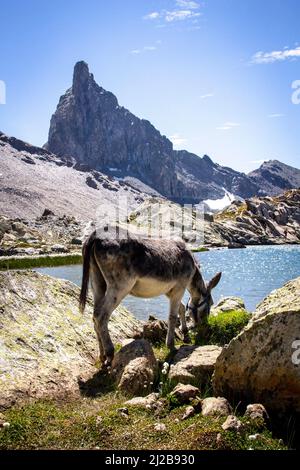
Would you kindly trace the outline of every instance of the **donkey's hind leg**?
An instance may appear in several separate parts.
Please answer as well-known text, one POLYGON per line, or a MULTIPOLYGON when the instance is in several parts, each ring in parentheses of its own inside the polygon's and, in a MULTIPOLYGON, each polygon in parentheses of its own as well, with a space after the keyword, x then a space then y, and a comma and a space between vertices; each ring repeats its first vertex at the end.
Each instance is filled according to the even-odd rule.
POLYGON ((104 351, 105 362, 104 363, 105 366, 109 366, 114 356, 114 348, 109 332, 108 325, 109 319, 112 313, 117 307, 123 299, 131 290, 135 282, 135 280, 131 281, 128 281, 122 285, 119 284, 117 287, 114 285, 108 284, 104 298, 95 311, 94 320, 95 327, 97 334, 101 339, 104 351))
POLYGON ((90 266, 90 273, 91 285, 93 293, 94 301, 94 313, 93 315, 94 327, 97 337, 99 346, 100 360, 103 365, 105 358, 105 354, 101 336, 95 320, 97 316, 97 313, 101 307, 105 296, 106 288, 106 282, 93 256, 92 255, 90 266))

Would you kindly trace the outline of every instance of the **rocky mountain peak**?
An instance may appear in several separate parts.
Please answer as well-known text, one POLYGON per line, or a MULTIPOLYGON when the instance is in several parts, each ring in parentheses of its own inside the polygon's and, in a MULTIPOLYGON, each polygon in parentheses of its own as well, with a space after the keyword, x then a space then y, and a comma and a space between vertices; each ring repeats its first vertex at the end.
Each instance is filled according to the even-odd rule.
POLYGON ((75 93, 87 85, 88 82, 92 77, 93 79, 93 75, 89 73, 89 68, 87 63, 83 61, 79 61, 74 65, 73 80, 72 89, 74 93, 75 93))
MULTIPOLYGON (((72 87, 61 97, 56 110, 51 119, 47 148, 51 152, 63 157, 72 157, 78 162, 91 168, 124 178, 137 179, 164 196, 174 201, 191 203, 210 198, 216 199, 224 197, 224 188, 241 197, 250 197, 256 194, 266 194, 264 186, 260 186, 252 175, 247 175, 216 164, 206 155, 202 158, 184 150, 178 151, 174 150, 171 141, 160 133, 149 121, 137 117, 119 104, 117 98, 110 92, 105 90, 96 83, 85 61, 75 63, 72 87)), ((280 186, 284 189, 292 186, 285 185, 280 186)))

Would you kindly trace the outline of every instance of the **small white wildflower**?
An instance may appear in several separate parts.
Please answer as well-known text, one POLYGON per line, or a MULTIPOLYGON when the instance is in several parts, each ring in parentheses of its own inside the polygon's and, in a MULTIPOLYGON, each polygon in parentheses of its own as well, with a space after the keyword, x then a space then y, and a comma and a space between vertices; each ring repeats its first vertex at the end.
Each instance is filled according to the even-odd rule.
POLYGON ((166 425, 163 423, 157 423, 156 425, 155 423, 154 430, 157 431, 162 432, 166 431, 166 425))
POLYGON ((96 419, 96 426, 98 426, 102 423, 103 419, 101 416, 97 416, 96 419))
POLYGON ((10 423, 8 422, 4 422, 2 425, 3 428, 9 428, 10 427, 10 423))

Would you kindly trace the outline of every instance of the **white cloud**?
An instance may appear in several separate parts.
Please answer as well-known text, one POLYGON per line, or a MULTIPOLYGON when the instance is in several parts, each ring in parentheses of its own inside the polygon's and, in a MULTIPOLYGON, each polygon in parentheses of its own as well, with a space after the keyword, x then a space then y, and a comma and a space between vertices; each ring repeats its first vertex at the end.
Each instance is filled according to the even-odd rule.
MULTIPOLYGON (((135 55, 141 54, 146 52, 153 51, 157 50, 157 46, 144 46, 144 47, 137 49, 132 50, 131 49, 130 54, 135 55)), ((157 40, 157 44, 159 44, 162 42, 158 42, 157 40)))
POLYGON ((216 129, 218 130, 222 130, 226 131, 240 126, 240 123, 230 121, 226 121, 223 125, 217 127, 216 129))
POLYGON ((175 134, 169 137, 169 138, 173 144, 175 148, 182 148, 182 145, 186 143, 187 141, 186 139, 182 137, 178 134, 175 134))
POLYGON ((279 113, 275 113, 273 114, 269 114, 268 117, 271 118, 277 118, 284 117, 284 114, 279 113))
POLYGON ((292 60, 300 59, 300 46, 290 49, 286 49, 268 52, 264 52, 260 51, 255 54, 252 56, 251 63, 259 64, 263 64, 272 63, 279 61, 292 60))
POLYGON ((200 96, 200 99, 205 99, 211 97, 215 96, 214 95, 214 93, 206 93, 208 94, 204 94, 200 96))
POLYGON ((181 8, 194 9, 199 9, 200 6, 199 3, 196 2, 191 0, 176 0, 176 5, 181 8))
POLYGON ((198 17, 202 14, 201 13, 192 11, 193 10, 176 10, 172 11, 169 11, 165 12, 165 16, 164 17, 166 21, 166 22, 181 21, 193 18, 198 17))
POLYGON ((167 10, 155 11, 148 14, 143 17, 146 20, 156 20, 160 19, 165 23, 170 23, 178 21, 183 21, 192 19, 193 21, 197 22, 197 18, 203 14, 197 11, 195 11, 200 9, 200 4, 193 0, 175 0, 175 8, 172 10, 167 10))
POLYGON ((144 16, 144 19, 149 20, 154 20, 158 18, 159 18, 160 14, 159 12, 152 12, 144 16))

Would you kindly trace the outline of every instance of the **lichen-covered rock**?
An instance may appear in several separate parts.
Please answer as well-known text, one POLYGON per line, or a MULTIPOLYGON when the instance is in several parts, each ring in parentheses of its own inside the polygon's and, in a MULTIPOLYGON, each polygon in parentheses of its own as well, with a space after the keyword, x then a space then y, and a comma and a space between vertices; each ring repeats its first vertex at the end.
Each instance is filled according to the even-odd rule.
POLYGON ((233 311, 246 311, 245 306, 244 300, 238 297, 230 296, 232 297, 227 297, 221 298, 219 302, 214 306, 211 309, 210 315, 215 316, 216 316, 220 313, 228 312, 233 311))
POLYGON ((192 385, 179 383, 175 387, 170 394, 170 398, 175 398, 178 403, 181 404, 188 403, 192 400, 196 398, 200 393, 200 390, 192 385))
POLYGON ((149 342, 143 339, 136 339, 138 340, 133 340, 124 346, 122 348, 115 356, 112 363, 112 372, 118 388, 128 395, 144 395, 150 392, 152 388, 158 372, 157 362, 151 346, 149 342))
MULTIPOLYGON (((82 375, 89 375, 96 371, 95 362, 98 357, 98 346, 92 320, 92 302, 89 298, 85 315, 80 314, 78 308, 79 288, 70 282, 56 279, 30 271, 0 272, 0 409, 24 398, 54 396, 78 391, 77 376, 82 375)), ((119 307, 112 315, 109 327, 113 342, 121 342, 124 338, 132 336, 133 331, 141 325, 126 309, 119 307)))
POLYGON ((298 358, 300 357, 299 345, 300 335, 300 277, 289 282, 279 289, 271 293, 258 307, 251 320, 244 330, 225 347, 216 362, 213 384, 215 393, 237 400, 250 401, 261 403, 270 411, 286 413, 300 413, 300 366, 298 358))
POLYGON ((171 365, 168 377, 174 384, 179 382, 187 384, 191 383, 199 387, 205 386, 212 376, 217 358, 222 350, 222 347, 210 345, 206 346, 195 346, 190 345, 186 346, 181 346, 174 358, 173 364, 171 365))
POLYGON ((229 403, 226 398, 222 397, 208 397, 202 400, 202 415, 205 416, 227 416, 231 414, 231 407, 229 403))

